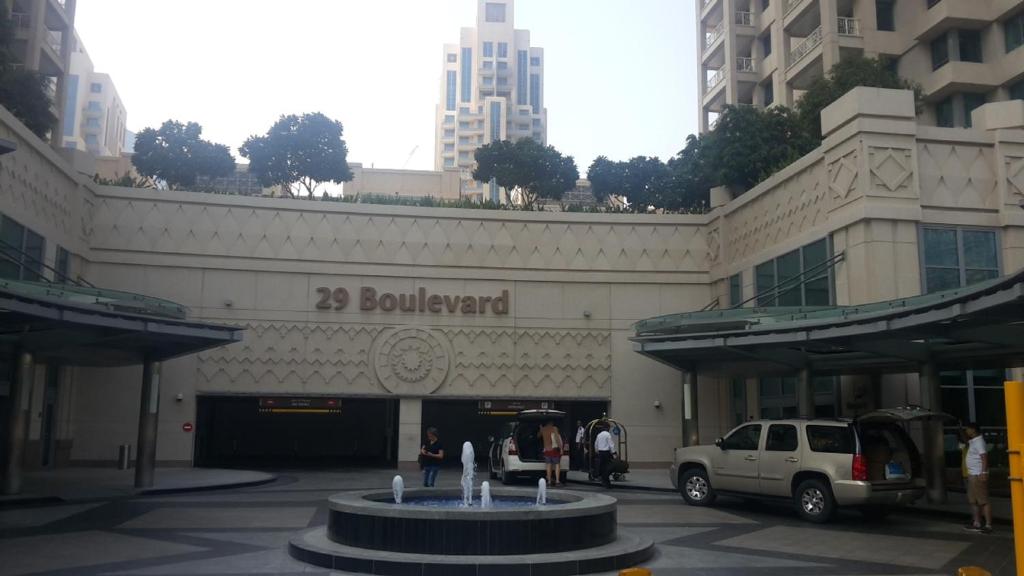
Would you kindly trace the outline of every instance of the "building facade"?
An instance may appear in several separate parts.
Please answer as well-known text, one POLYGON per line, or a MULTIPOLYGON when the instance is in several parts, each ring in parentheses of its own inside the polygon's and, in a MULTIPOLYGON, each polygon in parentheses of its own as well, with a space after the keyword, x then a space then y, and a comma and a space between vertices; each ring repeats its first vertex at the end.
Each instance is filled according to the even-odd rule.
POLYGON ((1017 0, 793 0, 697 0, 700 132, 708 131, 725 105, 745 104, 765 107, 777 104, 792 107, 805 89, 843 58, 854 56, 885 56, 891 59, 898 74, 921 85, 926 105, 919 121, 933 126, 970 127, 972 109, 986 103, 1024 97, 1024 2, 1017 0))
POLYGON ((95 72, 92 61, 79 37, 75 34, 75 44, 70 59, 70 70, 66 82, 67 89, 62 129, 62 147, 86 151, 97 157, 119 157, 125 149, 127 131, 126 124, 127 111, 109 74, 95 72))
POLYGON ((440 97, 435 116, 435 170, 456 169, 462 173, 462 195, 483 200, 506 201, 495 183, 481 184, 471 178, 476 148, 498 140, 516 140, 529 137, 542 143, 547 142, 547 114, 544 104, 544 56, 542 48, 530 46, 530 31, 514 29, 514 0, 478 0, 477 24, 475 28, 462 28, 459 43, 444 45, 442 74, 440 80, 440 97))

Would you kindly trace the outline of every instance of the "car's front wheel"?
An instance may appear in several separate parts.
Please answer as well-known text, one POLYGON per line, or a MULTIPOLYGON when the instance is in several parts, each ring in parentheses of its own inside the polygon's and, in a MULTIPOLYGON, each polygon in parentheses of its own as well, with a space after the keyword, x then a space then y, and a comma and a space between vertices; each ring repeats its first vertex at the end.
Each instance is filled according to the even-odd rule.
POLYGON ((800 483, 794 495, 794 502, 801 519, 817 523, 823 523, 829 521, 835 513, 835 502, 831 489, 827 482, 819 479, 811 478, 800 483))
POLYGON ((696 506, 707 506, 714 502, 716 495, 712 488, 705 471, 701 468, 690 468, 683 473, 680 479, 679 485, 679 489, 683 498, 688 504, 696 506))

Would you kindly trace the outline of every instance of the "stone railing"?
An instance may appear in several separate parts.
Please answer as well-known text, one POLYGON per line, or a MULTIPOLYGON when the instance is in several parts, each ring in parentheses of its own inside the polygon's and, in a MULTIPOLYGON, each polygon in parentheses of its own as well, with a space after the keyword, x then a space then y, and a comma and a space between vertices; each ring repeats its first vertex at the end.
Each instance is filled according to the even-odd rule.
POLYGON ((716 26, 711 30, 705 33, 705 49, 711 46, 724 34, 724 20, 716 26))
POLYGON ((754 16, 753 12, 737 11, 735 14, 735 22, 737 25, 748 26, 753 26, 754 16))
POLYGON ((719 85, 726 77, 725 66, 715 71, 715 73, 706 80, 706 87, 705 94, 711 91, 719 85))
POLYGON ((748 72, 752 73, 756 72, 756 64, 755 60, 751 57, 736 57, 736 70, 740 72, 748 72))
POLYGON ((848 36, 860 36, 859 20, 855 18, 839 17, 837 20, 837 31, 839 35, 848 36))
POLYGON ((787 68, 792 67, 822 42, 822 30, 820 26, 813 31, 799 44, 789 53, 789 63, 787 68))

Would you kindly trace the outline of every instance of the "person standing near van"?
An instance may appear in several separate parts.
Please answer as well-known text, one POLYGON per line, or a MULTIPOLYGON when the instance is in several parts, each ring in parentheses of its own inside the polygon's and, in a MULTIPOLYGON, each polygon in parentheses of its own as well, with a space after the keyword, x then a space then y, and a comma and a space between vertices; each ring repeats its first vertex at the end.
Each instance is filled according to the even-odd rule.
POLYGON ((423 473, 423 487, 433 487, 435 483, 442 462, 444 458, 444 450, 439 440, 437 428, 433 427, 429 427, 426 432, 427 442, 421 446, 420 457, 423 473))
POLYGON ((601 479, 602 485, 607 489, 611 488, 610 478, 612 458, 616 451, 615 444, 611 434, 608 429, 607 425, 602 425, 600 433, 596 437, 594 449, 596 450, 598 466, 598 473, 601 479))
POLYGON ((968 439, 968 446, 965 461, 968 475, 967 482, 967 495, 968 501, 972 508, 973 522, 965 529, 986 533, 992 533, 992 516, 988 493, 989 463, 986 445, 978 424, 972 422, 966 425, 964 430, 968 439))
POLYGON ((561 477, 560 470, 563 443, 560 431, 553 420, 548 420, 538 433, 543 443, 543 456, 545 463, 545 471, 547 484, 551 486, 557 486, 561 477))

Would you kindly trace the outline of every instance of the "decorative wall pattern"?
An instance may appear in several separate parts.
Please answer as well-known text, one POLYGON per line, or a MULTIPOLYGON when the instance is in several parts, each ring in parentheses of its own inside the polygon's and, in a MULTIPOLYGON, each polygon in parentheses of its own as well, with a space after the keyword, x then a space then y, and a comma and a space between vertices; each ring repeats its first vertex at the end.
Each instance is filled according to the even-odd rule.
POLYGON ((908 148, 894 147, 880 147, 870 146, 868 150, 868 154, 871 179, 871 189, 876 193, 880 192, 886 196, 913 196, 915 193, 913 189, 913 178, 914 172, 912 150, 908 148))
POLYGON ((1024 196, 1024 157, 1005 156, 1007 185, 1009 198, 1007 198, 1007 203, 1017 204, 1020 197, 1024 196))
POLYGON ((126 199, 99 195, 93 247, 121 251, 127 245, 139 250, 169 253, 357 263, 384 263, 401 265, 494 267, 560 270, 699 271, 705 268, 706 245, 699 217, 692 224, 652 223, 645 217, 624 217, 617 223, 545 221, 544 217, 528 221, 441 217, 443 209, 426 210, 416 215, 390 215, 316 211, 317 203, 308 211, 184 201, 179 195, 170 200, 126 199))
POLYGON ((726 228, 726 260, 731 262, 751 256, 765 249, 812 228, 826 220, 828 211, 827 185, 825 179, 825 161, 819 161, 789 178, 770 191, 765 191, 756 198, 727 215, 729 222, 726 228))
POLYGON ((832 162, 828 166, 828 178, 829 188, 834 199, 840 201, 846 201, 856 189, 858 184, 859 164, 859 149, 855 147, 832 162))
POLYGON ((920 178, 921 200, 923 205, 949 207, 998 208, 999 202, 993 148, 974 145, 948 144, 930 142, 918 142, 918 158, 920 178))
POLYGON ((611 351, 609 332, 600 330, 454 328, 428 330, 420 328, 270 322, 248 324, 244 342, 199 353, 197 391, 256 391, 363 394, 425 395, 434 394, 499 397, 516 396, 563 396, 610 397, 611 351))

